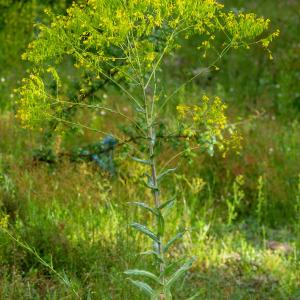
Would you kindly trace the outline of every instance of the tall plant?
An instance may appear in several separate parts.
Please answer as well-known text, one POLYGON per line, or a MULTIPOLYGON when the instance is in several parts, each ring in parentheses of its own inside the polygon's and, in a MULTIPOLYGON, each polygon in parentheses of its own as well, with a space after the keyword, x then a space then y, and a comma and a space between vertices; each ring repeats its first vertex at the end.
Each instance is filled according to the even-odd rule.
MULTIPOLYGON (((269 44, 278 32, 262 35, 268 30, 269 20, 250 14, 227 12, 223 9, 223 5, 214 0, 90 0, 84 5, 73 4, 68 10, 66 16, 54 16, 51 26, 40 25, 38 38, 29 47, 23 58, 32 62, 33 66, 31 74, 24 79, 19 91, 20 96, 18 115, 23 125, 32 128, 37 126, 42 127, 44 122, 54 118, 62 122, 71 123, 63 118, 62 111, 64 107, 69 105, 103 110, 119 115, 131 124, 131 132, 139 137, 140 145, 131 159, 148 167, 145 184, 151 191, 153 200, 151 204, 145 200, 132 203, 153 215, 155 222, 152 229, 136 222, 130 226, 151 239, 153 248, 143 253, 153 255, 157 265, 157 274, 144 270, 129 270, 125 272, 130 278, 141 277, 154 281, 152 285, 143 281, 130 279, 132 283, 138 287, 152 299, 172 299, 172 286, 192 265, 194 259, 189 259, 180 267, 174 270, 174 265, 169 263, 167 254, 171 246, 183 236, 184 232, 180 232, 168 241, 165 235, 166 212, 175 204, 175 199, 166 200, 161 189, 161 180, 176 170, 167 166, 181 154, 196 149, 213 154, 216 147, 225 153, 231 140, 235 144, 238 140, 234 130, 229 126, 225 114, 226 106, 219 97, 209 97, 205 95, 198 100, 198 104, 182 103, 177 106, 177 125, 174 131, 174 122, 165 113, 167 105, 171 105, 176 93, 202 73, 202 69, 170 91, 166 78, 169 66, 178 49, 186 45, 185 40, 193 39, 195 50, 201 61, 212 60, 204 70, 216 70, 221 59, 230 49, 247 48, 256 43, 268 50, 269 44), (59 66, 67 57, 71 57, 75 68, 91 73, 91 84, 98 80, 108 79, 122 92, 132 107, 133 117, 110 107, 85 104, 80 97, 77 102, 70 103, 66 96, 62 97, 60 92, 63 88, 59 66), (168 143, 173 137, 185 141, 186 148, 167 161, 162 169, 157 169, 161 143, 168 143), (55 85, 55 90, 48 88, 52 80, 55 85)), ((105 130, 97 128, 96 131, 106 134, 105 130)), ((118 140, 127 140, 124 136, 118 140)))

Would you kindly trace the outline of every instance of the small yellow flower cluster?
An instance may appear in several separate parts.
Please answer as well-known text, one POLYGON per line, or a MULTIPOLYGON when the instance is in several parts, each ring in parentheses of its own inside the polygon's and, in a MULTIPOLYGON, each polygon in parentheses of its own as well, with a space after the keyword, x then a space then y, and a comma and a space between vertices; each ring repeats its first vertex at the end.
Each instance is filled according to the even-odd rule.
POLYGON ((204 95, 200 105, 188 105, 182 104, 177 106, 177 109, 180 119, 189 119, 193 121, 194 130, 196 133, 199 127, 203 126, 213 134, 219 136, 221 132, 225 127, 227 123, 227 119, 224 113, 227 107, 221 100, 219 97, 215 97, 211 100, 208 96, 204 95))
POLYGON ((1 228, 3 229, 7 229, 8 225, 9 215, 0 215, 0 230, 1 228))
POLYGON ((193 178, 190 186, 191 188, 191 190, 193 194, 197 194, 201 192, 206 184, 206 182, 200 177, 196 177, 194 178, 193 178))
POLYGON ((270 19, 265 19, 261 17, 258 18, 255 14, 250 13, 248 14, 240 13, 237 15, 232 12, 226 14, 222 14, 224 18, 225 26, 226 29, 232 37, 233 41, 236 42, 244 41, 246 42, 262 34, 269 27, 270 19))
POLYGON ((279 36, 280 32, 281 31, 277 30, 271 34, 267 37, 261 40, 261 45, 262 43, 263 49, 264 47, 269 54, 269 57, 271 61, 273 58, 271 50, 268 48, 270 44, 273 40, 275 38, 279 36))
POLYGON ((20 96, 18 103, 18 108, 17 116, 23 126, 27 128, 34 128, 37 123, 41 123, 39 121, 48 119, 47 113, 50 109, 50 105, 47 100, 45 93, 44 83, 39 76, 32 74, 27 78, 22 80, 23 85, 21 87, 18 91, 20 96))
POLYGON ((243 175, 238 175, 235 179, 236 183, 241 186, 244 185, 245 181, 245 179, 243 175))
POLYGON ((190 109, 190 106, 183 104, 181 104, 176 107, 176 108, 180 118, 182 119, 186 117, 187 114, 190 109))
POLYGON ((225 156, 230 147, 238 151, 241 139, 241 138, 237 133, 235 129, 229 126, 225 112, 227 108, 226 104, 223 103, 219 97, 210 98, 204 94, 199 105, 191 105, 181 104, 177 106, 178 117, 181 124, 182 132, 188 140, 192 137, 196 138, 197 142, 206 149, 210 149, 211 154, 215 145, 222 151, 224 156, 225 156), (227 135, 231 138, 226 138, 227 135))

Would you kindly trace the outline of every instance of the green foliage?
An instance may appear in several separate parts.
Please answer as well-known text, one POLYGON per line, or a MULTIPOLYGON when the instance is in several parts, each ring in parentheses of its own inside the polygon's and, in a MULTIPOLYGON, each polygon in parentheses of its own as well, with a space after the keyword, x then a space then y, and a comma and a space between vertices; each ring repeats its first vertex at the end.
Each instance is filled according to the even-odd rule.
POLYGON ((228 224, 231 225, 233 221, 237 218, 237 211, 238 209, 241 205, 241 201, 243 201, 245 194, 243 190, 242 191, 242 187, 244 184, 244 180, 243 176, 239 175, 235 180, 233 184, 232 199, 226 199, 226 203, 228 210, 228 224))
POLYGON ((264 178, 261 176, 259 176, 257 186, 257 206, 256 211, 257 217, 259 222, 261 222, 263 217, 264 206, 266 205, 265 192, 264 190, 265 188, 264 184, 265 186, 264 178))
POLYGON ((70 4, 68 0, 50 1, 37 1, 33 0, 25 1, 1 0, 0 5, 0 9, 1 13, 0 18, 0 55, 1 75, 0 90, 2 97, 1 96, 0 106, 1 110, 13 107, 15 98, 15 95, 13 89, 17 87, 21 78, 25 76, 25 71, 28 66, 27 62, 22 62, 21 55, 27 47, 28 43, 36 37, 37 33, 36 27, 34 27, 34 23, 46 23, 50 20, 42 12, 46 7, 52 9, 57 13, 61 13, 70 4))
POLYGON ((226 106, 219 97, 215 97, 212 101, 207 96, 203 96, 200 105, 189 106, 183 104, 176 107, 179 114, 179 122, 184 121, 181 126, 182 134, 190 138, 196 138, 199 145, 201 145, 202 150, 207 151, 212 157, 216 146, 223 152, 224 157, 230 146, 238 150, 239 146, 240 138, 232 126, 229 126, 225 114, 226 106), (226 132, 229 137, 225 138, 226 132))
MULTIPOLYGON (((71 56, 75 59, 74 66, 83 70, 87 70, 95 74, 90 78, 96 81, 105 78, 110 79, 126 93, 137 109, 141 109, 143 104, 121 86, 112 78, 112 74, 116 71, 119 78, 123 78, 131 84, 131 88, 135 90, 134 86, 147 89, 158 90, 154 100, 167 100, 158 98, 160 87, 156 84, 157 78, 153 78, 154 72, 158 77, 158 70, 164 56, 174 51, 181 46, 181 40, 196 36, 201 41, 200 52, 216 47, 213 42, 216 34, 224 34, 225 40, 225 46, 219 52, 218 60, 231 48, 249 46, 255 38, 259 38, 255 42, 266 46, 265 40, 276 36, 277 32, 265 38, 259 37, 269 27, 269 21, 262 18, 256 18, 253 14, 245 15, 238 15, 222 12, 222 6, 214 1, 157 1, 148 2, 140 1, 132 1, 126 5, 121 1, 89 1, 87 5, 74 5, 68 9, 67 15, 55 17, 50 26, 40 25, 39 38, 30 44, 29 49, 22 57, 34 63, 42 76, 49 64, 60 64, 65 56, 71 56), (140 87, 143 80, 144 87, 140 87), (156 43, 152 40, 157 38, 156 43)), ((25 81, 24 88, 29 93, 23 96, 20 105, 20 112, 21 120, 25 121, 27 113, 27 98, 34 102, 35 95, 30 95, 30 90, 25 81)), ((45 91, 52 110, 62 99, 55 93, 45 91)), ((32 110, 32 119, 36 119, 32 110)))
MULTIPOLYGON (((160 151, 156 135, 158 122, 166 128, 168 124, 161 120, 162 110, 176 92, 180 91, 181 85, 168 97, 161 96, 168 92, 160 83, 163 73, 163 63, 168 55, 172 54, 183 45, 183 40, 195 37, 200 40, 196 50, 205 53, 214 50, 219 54, 209 68, 213 67, 231 48, 248 47, 252 44, 260 44, 266 48, 278 32, 262 37, 269 25, 269 20, 258 18, 253 14, 237 14, 224 12, 222 5, 212 0, 190 1, 175 0, 177 1, 120 1, 90 0, 84 5, 73 4, 67 11, 67 15, 54 17, 50 26, 39 25, 39 35, 36 41, 32 42, 23 57, 35 64, 29 79, 23 80, 23 85, 19 90, 20 97, 18 117, 25 126, 33 128, 52 118, 66 122, 61 116, 64 103, 70 101, 64 99, 60 92, 63 87, 59 72, 53 67, 62 63, 66 56, 72 57, 74 67, 90 73, 89 83, 102 78, 108 79, 120 89, 128 98, 136 114, 134 120, 125 116, 146 141, 135 151, 144 152, 147 159, 134 156, 133 160, 147 167, 145 186, 150 190, 154 204, 154 208, 143 203, 136 204, 154 215, 156 230, 137 223, 130 224, 135 229, 153 241, 153 249, 146 252, 154 255, 159 276, 143 270, 136 270, 127 271, 126 275, 136 275, 156 278, 160 286, 153 288, 146 282, 130 280, 152 299, 172 299, 172 290, 175 282, 191 268, 193 260, 187 261, 177 270, 167 276, 164 271, 170 268, 166 258, 167 252, 173 243, 183 236, 181 232, 169 241, 165 237, 166 220, 161 210, 166 206, 161 204, 162 194, 159 179, 175 170, 166 168, 172 159, 166 163, 159 176, 156 160, 160 151), (52 75, 55 88, 50 90, 45 83, 47 71, 52 75), (221 50, 214 44, 215 36, 220 34, 225 35, 221 50), (120 83, 121 78, 126 84, 120 83)), ((228 124, 224 114, 225 106, 217 96, 213 101, 204 96, 202 106, 178 106, 182 122, 187 118, 192 118, 192 124, 182 125, 184 137, 188 140, 192 136, 197 136, 197 144, 213 156, 215 143, 221 149, 225 147, 220 141, 224 140, 223 132, 228 124)), ((194 79, 195 76, 182 84, 184 85, 194 79)), ((162 139, 161 144, 167 142, 162 139)), ((187 150, 193 149, 188 146, 187 150)))

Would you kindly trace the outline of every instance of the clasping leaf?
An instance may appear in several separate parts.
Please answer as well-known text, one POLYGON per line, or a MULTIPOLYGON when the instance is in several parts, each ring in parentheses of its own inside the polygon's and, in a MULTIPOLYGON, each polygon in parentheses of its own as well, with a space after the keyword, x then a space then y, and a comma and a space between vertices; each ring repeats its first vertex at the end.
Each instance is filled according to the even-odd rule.
POLYGON ((148 284, 143 282, 130 279, 129 279, 133 285, 134 285, 140 289, 145 294, 151 297, 151 299, 155 299, 156 295, 156 293, 153 288, 151 288, 148 284))
POLYGON ((175 171, 177 169, 175 168, 170 168, 172 169, 167 169, 167 170, 158 175, 157 180, 160 181, 164 177, 169 174, 175 171))
POLYGON ((157 216, 158 216, 158 212, 153 208, 149 207, 147 204, 140 202, 130 202, 128 203, 144 209, 148 211, 157 216))
POLYGON ((148 165, 152 165, 152 161, 150 160, 145 160, 135 157, 131 157, 132 159, 133 160, 139 163, 148 165))
POLYGON ((164 247, 163 252, 166 253, 173 243, 174 243, 178 240, 182 238, 185 232, 181 232, 177 234, 172 238, 172 239, 168 241, 166 245, 164 247))
POLYGON ((152 239, 154 241, 158 243, 160 243, 160 241, 156 234, 155 234, 149 229, 145 226, 141 224, 137 223, 133 223, 132 225, 131 223, 131 227, 132 227, 141 232, 152 239))
POLYGON ((189 260, 173 274, 166 284, 165 286, 167 290, 171 290, 170 289, 175 282, 191 268, 193 263, 195 260, 195 258, 194 257, 189 260))
POLYGON ((133 269, 132 270, 128 270, 124 272, 126 275, 135 276, 141 276, 149 278, 153 280, 158 283, 160 283, 160 281, 158 277, 154 274, 150 272, 145 270, 133 269))

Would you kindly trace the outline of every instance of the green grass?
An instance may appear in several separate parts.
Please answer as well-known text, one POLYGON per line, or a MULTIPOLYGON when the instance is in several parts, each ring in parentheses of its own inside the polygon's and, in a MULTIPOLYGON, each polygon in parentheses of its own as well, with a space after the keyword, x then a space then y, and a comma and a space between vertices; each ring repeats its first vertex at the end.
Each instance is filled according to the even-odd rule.
MULTIPOLYGON (((3 212, 9 214, 9 231, 18 240, 36 251, 36 255, 13 240, 4 232, 0 233, 1 283, 0 299, 76 299, 73 289, 84 299, 144 299, 129 283, 123 273, 126 269, 135 267, 153 269, 152 262, 135 254, 145 249, 148 241, 131 230, 128 226, 134 220, 151 223, 150 217, 126 204, 131 199, 138 199, 146 194, 140 180, 142 169, 117 156, 121 175, 116 178, 110 178, 91 163, 74 163, 66 159, 53 166, 32 161, 31 150, 35 143, 28 134, 14 126, 14 120, 7 114, 1 118, 1 132, 5 132, 2 142, 1 170, 6 179, 1 181, 1 206, 3 212), (55 271, 69 279, 71 283, 68 287, 51 269, 40 262, 38 257, 53 267, 55 271)), ((255 151, 255 160, 263 159, 267 165, 258 171, 256 165, 246 172, 239 171, 235 174, 244 174, 245 182, 240 188, 245 192, 245 200, 236 208, 237 218, 229 225, 226 199, 232 200, 235 164, 243 164, 243 154, 237 159, 230 158, 214 163, 201 157, 189 167, 183 160, 180 167, 186 176, 174 176, 175 185, 169 182, 164 183, 170 193, 177 193, 178 209, 169 217, 168 236, 172 236, 179 228, 190 228, 183 241, 172 249, 171 255, 174 260, 181 255, 196 256, 197 261, 184 280, 177 285, 175 299, 185 299, 192 294, 199 295, 194 299, 297 299, 299 295, 299 222, 286 222, 276 200, 280 201, 279 192, 272 193, 279 180, 287 184, 283 178, 278 178, 283 170, 289 176, 294 173, 295 161, 289 156, 296 148, 287 152, 283 149, 273 151, 291 166, 280 166, 279 162, 274 163, 273 158, 263 158, 262 146, 248 147, 246 142, 245 146, 246 156, 255 151), (263 175, 266 183, 261 224, 256 214, 258 199, 257 182, 259 173, 263 175), (292 249, 289 253, 275 252, 266 245, 272 240, 288 244, 292 249), (268 164, 277 166, 278 171, 272 166, 272 173, 268 174, 268 164), (231 172, 221 175, 227 167, 231 172), (195 178, 204 178, 204 184, 195 178)), ((296 180, 289 192, 278 187, 281 192, 290 197, 285 200, 289 209, 285 212, 291 221, 300 192, 296 180)), ((299 131, 287 133, 290 146, 299 131)), ((269 130, 263 120, 254 123, 262 129, 269 130)), ((259 138, 249 136, 248 143, 259 138)), ((278 141, 284 137, 279 134, 278 141)))

